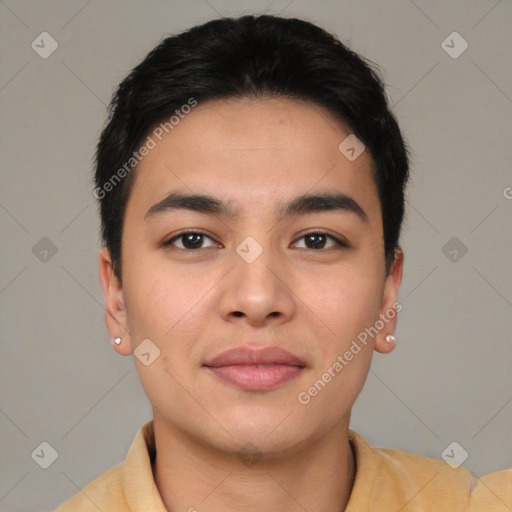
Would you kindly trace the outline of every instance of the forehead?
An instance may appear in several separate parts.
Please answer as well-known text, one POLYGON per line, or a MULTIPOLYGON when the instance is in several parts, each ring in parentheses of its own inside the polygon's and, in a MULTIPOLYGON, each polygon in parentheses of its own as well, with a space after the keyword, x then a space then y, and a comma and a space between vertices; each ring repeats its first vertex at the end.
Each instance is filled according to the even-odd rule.
POLYGON ((321 106, 284 98, 245 99, 224 99, 200 103, 170 127, 149 133, 153 147, 138 165, 127 209, 127 217, 131 211, 143 216, 150 207, 176 189, 193 193, 208 193, 230 203, 241 213, 253 214, 274 207, 274 203, 282 203, 296 196, 321 190, 345 193, 365 205, 364 209, 370 218, 380 213, 377 189, 372 176, 372 160, 368 151, 364 151, 352 162, 338 147, 350 135, 350 131, 321 106))

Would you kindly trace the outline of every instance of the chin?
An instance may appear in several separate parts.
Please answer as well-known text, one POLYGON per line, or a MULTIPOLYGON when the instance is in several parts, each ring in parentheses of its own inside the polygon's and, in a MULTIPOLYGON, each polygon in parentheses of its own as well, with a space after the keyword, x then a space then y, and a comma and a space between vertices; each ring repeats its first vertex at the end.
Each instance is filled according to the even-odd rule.
POLYGON ((264 411, 259 408, 249 412, 240 409, 231 412, 229 416, 222 420, 220 416, 216 418, 230 435, 223 436, 224 447, 236 451, 250 442, 260 450, 266 452, 278 453, 290 450, 310 437, 294 413, 290 414, 293 409, 286 411, 282 408, 276 411, 264 411))
POLYGON ((228 439, 214 440, 212 444, 215 448, 227 454, 234 455, 243 460, 247 457, 255 459, 265 459, 269 460, 296 454, 297 447, 303 444, 307 440, 300 436, 289 431, 274 432, 270 435, 271 429, 254 428, 241 426, 238 430, 232 433, 232 437, 228 439))

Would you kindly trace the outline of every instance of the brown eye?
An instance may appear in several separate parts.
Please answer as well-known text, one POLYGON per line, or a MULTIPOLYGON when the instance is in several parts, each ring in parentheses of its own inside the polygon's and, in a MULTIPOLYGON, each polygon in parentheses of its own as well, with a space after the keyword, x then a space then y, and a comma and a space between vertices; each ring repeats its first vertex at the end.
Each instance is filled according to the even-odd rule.
POLYGON ((206 248, 201 246, 203 245, 205 239, 213 240, 212 238, 204 233, 196 231, 191 231, 187 232, 183 232, 164 242, 163 246, 169 246, 173 245, 180 249, 187 250, 196 250, 206 248), (181 242, 181 246, 179 245, 175 245, 175 241, 181 242))
POLYGON ((334 244, 326 248, 335 247, 348 247, 346 244, 335 237, 327 233, 321 232, 312 232, 302 236, 299 240, 304 239, 305 241, 306 249, 311 249, 315 250, 320 249, 325 249, 326 243, 327 240, 331 240, 334 244))

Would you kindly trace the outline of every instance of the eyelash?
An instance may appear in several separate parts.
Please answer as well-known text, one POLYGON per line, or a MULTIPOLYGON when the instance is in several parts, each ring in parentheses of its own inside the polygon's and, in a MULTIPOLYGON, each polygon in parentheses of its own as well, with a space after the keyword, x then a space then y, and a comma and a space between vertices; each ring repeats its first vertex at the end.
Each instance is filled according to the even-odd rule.
MULTIPOLYGON (((346 243, 334 236, 326 232, 322 231, 312 231, 302 235, 297 241, 309 235, 315 234, 318 235, 322 235, 330 239, 335 243, 338 248, 346 248, 350 247, 346 243)), ((192 231, 184 231, 174 236, 170 239, 164 242, 162 246, 170 247, 172 246, 172 242, 181 238, 186 235, 193 234, 203 235, 209 238, 213 241, 215 241, 212 237, 205 232, 198 230, 194 230, 192 231)), ((206 249, 207 248, 192 249, 182 248, 176 247, 177 249, 185 251, 196 252, 202 249, 206 249)), ((312 249, 306 248, 307 250, 316 251, 316 252, 329 249, 312 249)))

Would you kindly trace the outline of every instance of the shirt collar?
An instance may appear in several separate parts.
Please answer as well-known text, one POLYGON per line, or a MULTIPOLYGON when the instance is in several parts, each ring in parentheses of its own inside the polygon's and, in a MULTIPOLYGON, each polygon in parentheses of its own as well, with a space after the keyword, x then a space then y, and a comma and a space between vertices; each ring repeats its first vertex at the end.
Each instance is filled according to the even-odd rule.
POLYGON ((146 512, 150 510, 154 512, 167 512, 160 495, 153 476, 153 464, 155 459, 156 451, 153 420, 151 420, 140 427, 129 449, 123 465, 122 474, 122 484, 124 493, 131 512, 146 512))

